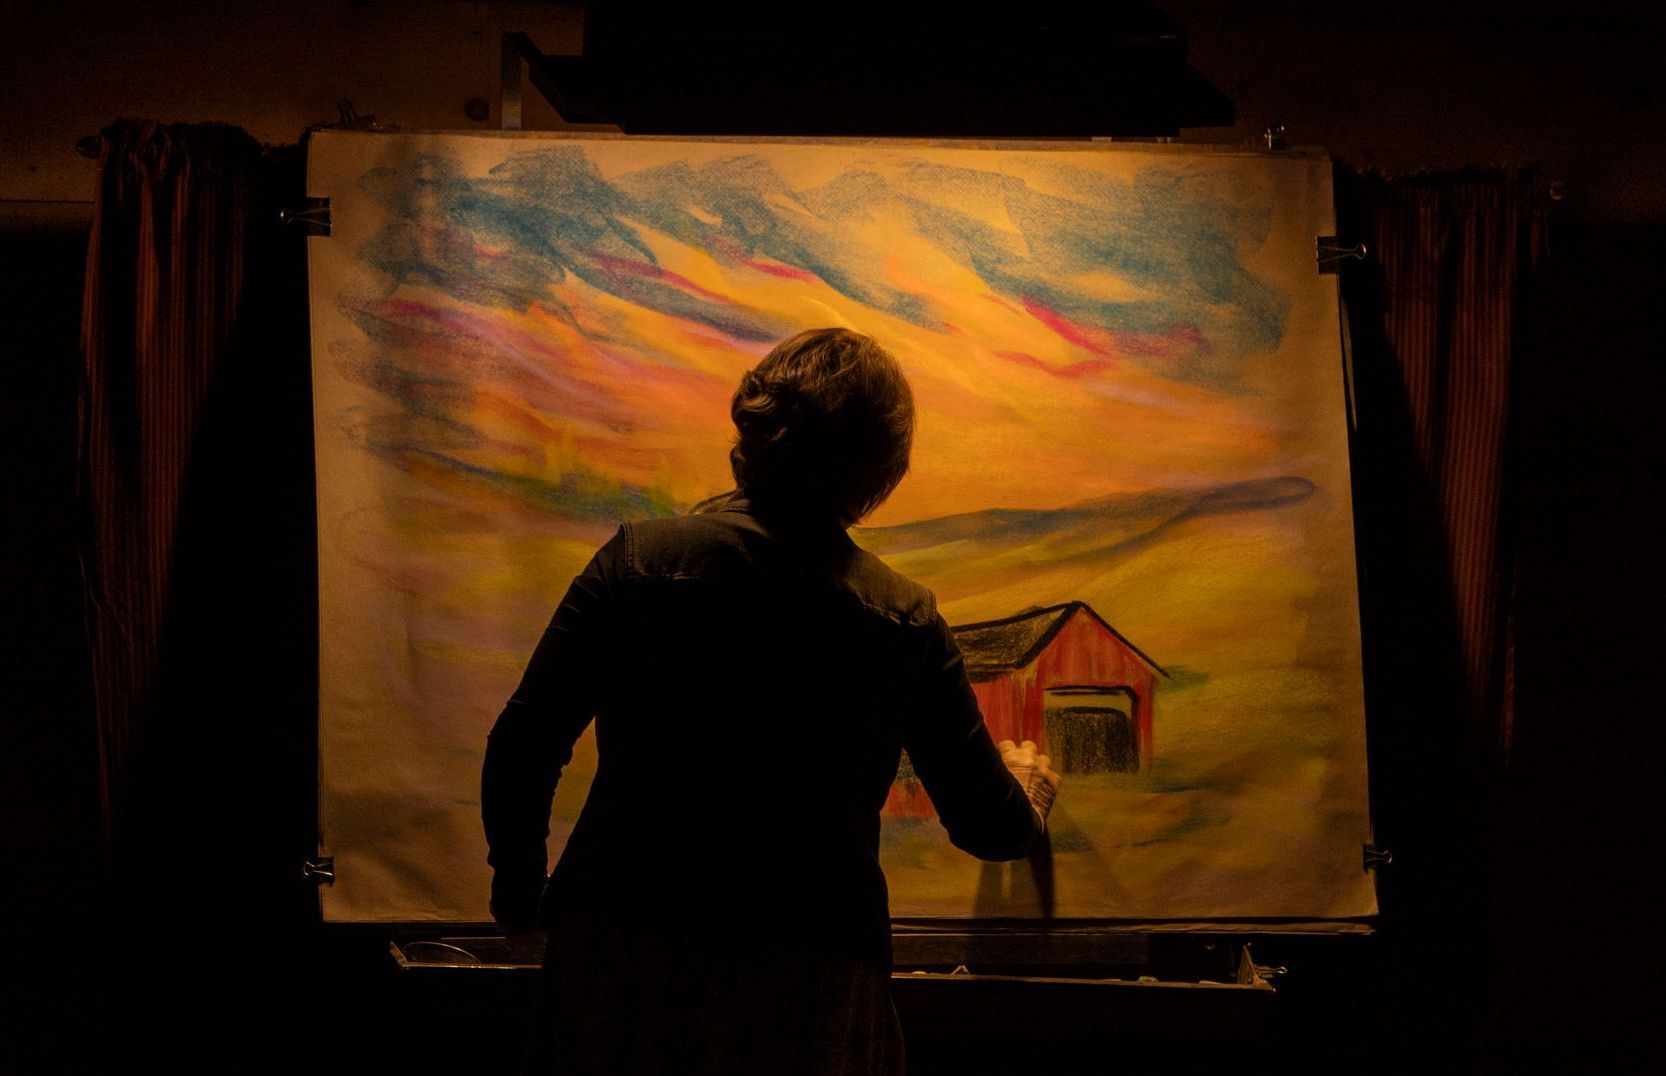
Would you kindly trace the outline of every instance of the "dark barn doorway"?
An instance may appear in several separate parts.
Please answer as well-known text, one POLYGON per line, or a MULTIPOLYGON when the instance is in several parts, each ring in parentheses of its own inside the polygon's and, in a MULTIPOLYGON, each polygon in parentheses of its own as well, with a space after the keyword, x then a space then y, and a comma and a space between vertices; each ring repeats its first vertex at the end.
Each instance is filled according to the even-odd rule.
POLYGON ((1062 773, 1136 772, 1139 768, 1139 744, 1133 720, 1135 696, 1129 688, 1066 687, 1047 690, 1044 697, 1045 750, 1051 757, 1053 766, 1062 773))

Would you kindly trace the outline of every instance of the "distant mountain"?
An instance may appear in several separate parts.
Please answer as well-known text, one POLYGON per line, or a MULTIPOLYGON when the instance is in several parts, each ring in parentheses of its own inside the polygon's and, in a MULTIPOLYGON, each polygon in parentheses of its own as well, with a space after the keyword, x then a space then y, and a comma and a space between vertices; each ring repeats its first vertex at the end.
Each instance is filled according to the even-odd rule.
POLYGON ((1045 541, 1068 545, 1077 537, 1084 538, 1098 555, 1129 552, 1158 538, 1167 530, 1189 519, 1275 508, 1304 501, 1316 491, 1316 485, 1303 477, 1284 476, 1222 485, 1200 490, 1163 490, 1098 499, 1056 509, 995 509, 951 515, 886 527, 858 527, 852 534, 865 549, 880 555, 897 555, 958 542, 981 546, 1045 541))

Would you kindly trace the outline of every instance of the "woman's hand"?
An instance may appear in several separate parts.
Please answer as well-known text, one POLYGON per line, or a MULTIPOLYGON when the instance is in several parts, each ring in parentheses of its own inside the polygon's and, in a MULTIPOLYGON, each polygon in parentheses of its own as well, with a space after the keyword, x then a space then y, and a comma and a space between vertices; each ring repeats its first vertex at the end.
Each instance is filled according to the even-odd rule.
POLYGON ((1001 754, 1003 762, 1019 783, 1040 819, 1045 823, 1055 795, 1062 781, 1061 776, 1050 768, 1050 756, 1037 753, 1035 742, 1028 740, 1016 744, 1011 740, 1003 740, 996 745, 1001 754))

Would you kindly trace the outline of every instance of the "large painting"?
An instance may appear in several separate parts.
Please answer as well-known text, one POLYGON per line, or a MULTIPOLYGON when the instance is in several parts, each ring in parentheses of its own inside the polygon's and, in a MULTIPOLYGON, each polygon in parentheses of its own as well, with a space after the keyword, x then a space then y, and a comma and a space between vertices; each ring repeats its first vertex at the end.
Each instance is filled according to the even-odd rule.
MULTIPOLYGON (((1313 239, 1333 230, 1329 163, 1317 158, 1148 146, 321 133, 310 144, 310 193, 330 199, 333 233, 310 241, 321 603, 321 828, 338 880, 323 893, 330 920, 485 920, 488 879, 477 792, 484 739, 566 584, 621 520, 673 514, 729 486, 727 401, 740 376, 776 342, 804 328, 844 324, 875 336, 902 361, 921 412, 912 472, 890 501, 852 533, 858 542, 933 590, 956 632, 992 732, 1040 742, 1067 778, 1051 819, 1050 862, 985 865, 953 849, 905 759, 883 816, 882 854, 897 917, 1026 917, 1204 920, 1249 917, 1344 919, 1376 911, 1360 847, 1370 839, 1344 394, 1334 279, 1316 274, 1313 239)), ((588 732, 555 795, 551 853, 556 856, 584 800, 596 755, 588 732)))

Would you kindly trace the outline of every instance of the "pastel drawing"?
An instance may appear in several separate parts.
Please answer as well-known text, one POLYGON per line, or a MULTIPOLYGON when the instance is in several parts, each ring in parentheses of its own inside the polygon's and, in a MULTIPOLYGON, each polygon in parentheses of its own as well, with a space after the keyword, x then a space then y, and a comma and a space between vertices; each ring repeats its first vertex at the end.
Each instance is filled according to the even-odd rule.
MULTIPOLYGON (((479 844, 467 764, 564 585, 620 520, 674 514, 729 486, 727 402, 740 375, 777 341, 805 327, 843 323, 879 337, 906 367, 921 411, 913 470, 890 501, 852 532, 858 542, 933 590, 958 634, 992 731, 1050 745, 1069 771, 1052 817, 1053 873, 1044 902, 1018 866, 992 872, 952 848, 906 763, 884 814, 882 855, 897 916, 1159 918, 1364 915, 1375 906, 1356 865, 1366 821, 1355 595, 1333 299, 1311 275, 1311 221, 1329 211, 1313 163, 1223 156, 858 144, 746 144, 579 138, 539 141, 419 136, 327 140, 337 232, 314 262, 321 564, 344 623, 360 625, 353 658, 324 669, 325 750, 397 744, 403 781, 326 784, 326 829, 378 882, 330 897, 347 919, 421 905, 438 917, 477 914, 485 876, 456 868, 479 844), (414 796, 429 802, 423 839, 387 831, 414 796)), ((595 756, 587 736, 557 793, 552 842, 558 847, 581 805, 595 756)))

